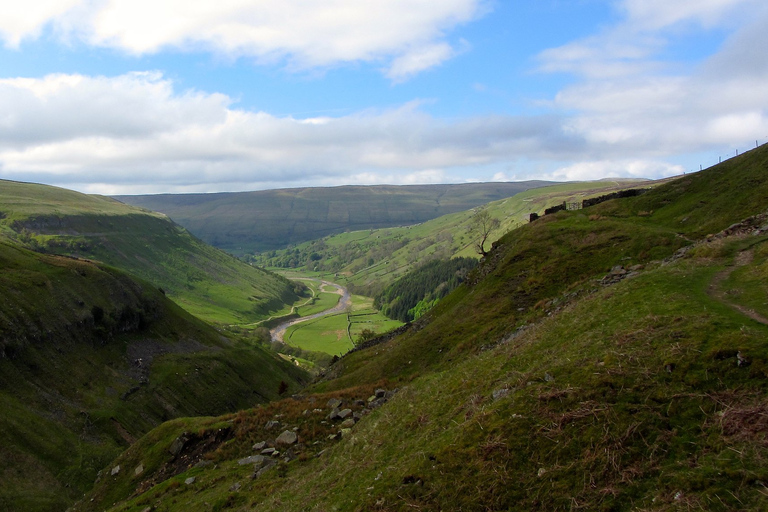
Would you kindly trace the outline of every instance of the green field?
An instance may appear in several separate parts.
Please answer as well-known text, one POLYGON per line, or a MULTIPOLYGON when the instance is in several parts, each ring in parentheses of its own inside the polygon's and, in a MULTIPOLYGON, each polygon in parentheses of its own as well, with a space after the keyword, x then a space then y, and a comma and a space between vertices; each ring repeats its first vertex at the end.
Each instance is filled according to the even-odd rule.
MULTIPOLYGON (((361 296, 352 295, 352 307, 350 311, 303 322, 290 327, 283 338, 286 343, 306 350, 327 353, 333 355, 341 355, 354 348, 354 344, 361 332, 365 329, 378 333, 382 333, 401 326, 401 322, 389 319, 373 308, 373 299, 361 296)), ((328 309, 334 306, 340 297, 336 294, 321 293, 321 297, 325 295, 336 297, 336 301, 323 309, 328 309)))

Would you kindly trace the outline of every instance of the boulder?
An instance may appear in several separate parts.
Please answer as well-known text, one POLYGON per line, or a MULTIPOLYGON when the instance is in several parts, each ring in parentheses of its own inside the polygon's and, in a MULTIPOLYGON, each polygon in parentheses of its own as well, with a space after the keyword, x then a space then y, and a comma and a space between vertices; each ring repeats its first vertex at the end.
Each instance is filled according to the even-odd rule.
POLYGON ((327 403, 327 407, 331 409, 335 409, 340 407, 342 404, 342 400, 337 398, 331 398, 327 403))
POLYGON ((267 422, 265 426, 265 429, 270 430, 272 429, 280 426, 280 422, 275 420, 271 420, 267 422))
POLYGON ((351 409, 345 409, 340 411, 338 415, 339 419, 345 419, 351 416, 352 416, 353 412, 351 409))
POLYGON ((119 474, 119 473, 121 469, 120 465, 116 465, 118 466, 113 467, 111 471, 111 476, 115 476, 115 475, 119 474))
POLYGON ((253 455, 238 460, 238 465, 257 464, 262 464, 265 459, 265 457, 261 455, 253 455))
POLYGON ((175 457, 179 455, 188 441, 188 436, 187 438, 186 432, 178 437, 174 440, 169 448, 169 452, 175 457))
POLYGON ((186 479, 185 482, 186 485, 190 485, 194 483, 196 479, 196 477, 190 477, 186 479))
POLYGON ((297 443, 298 439, 298 435, 294 431, 286 430, 278 436, 275 441, 276 444, 289 445, 297 443))
POLYGON ((340 428, 344 429, 353 427, 355 425, 355 421, 353 418, 349 418, 347 419, 346 419, 340 424, 340 428))
POLYGON ((264 449, 266 447, 266 443, 264 440, 253 445, 252 449, 255 451, 259 451, 264 449))

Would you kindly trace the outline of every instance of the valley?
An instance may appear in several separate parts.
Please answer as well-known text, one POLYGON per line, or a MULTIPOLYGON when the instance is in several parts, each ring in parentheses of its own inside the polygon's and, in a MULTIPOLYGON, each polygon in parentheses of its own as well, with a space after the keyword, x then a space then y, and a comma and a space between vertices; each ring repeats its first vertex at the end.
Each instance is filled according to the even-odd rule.
POLYGON ((0 504, 23 504, 21 509, 124 512, 210 510, 560 510, 575 506, 587 510, 762 509, 766 503, 766 431, 768 280, 768 147, 762 147, 703 171, 662 182, 582 183, 540 188, 416 225, 353 231, 238 259, 210 248, 190 258, 194 237, 157 213, 137 211, 108 199, 24 186, 0 197, 4 299, 0 303, 3 336, 0 397, 8 414, 0 418, 0 437, 7 485, 0 485, 0 504), (200 279, 185 286, 161 269, 134 271, 128 262, 145 260, 184 266, 202 262, 200 279), (487 235, 486 256, 478 254, 471 220, 480 211, 497 221, 487 235), (240 281, 261 276, 267 281, 251 284, 253 309, 226 309, 239 299, 240 281), (263 302, 257 287, 283 291, 263 302), (174 243, 178 235, 190 252, 182 260, 174 243), (108 217, 83 213, 104 206, 108 217), (210 300, 218 310, 200 307, 210 300))

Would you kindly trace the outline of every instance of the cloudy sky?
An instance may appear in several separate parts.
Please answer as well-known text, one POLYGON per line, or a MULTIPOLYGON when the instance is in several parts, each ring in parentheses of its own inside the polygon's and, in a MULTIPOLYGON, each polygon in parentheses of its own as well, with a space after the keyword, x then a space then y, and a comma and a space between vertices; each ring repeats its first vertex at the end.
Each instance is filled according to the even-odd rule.
POLYGON ((577 180, 611 177, 663 177, 691 171, 768 141, 768 4, 763 0, 55 0, 0 0, 0 177, 56 185, 93 193, 206 192, 349 184, 399 184, 540 179, 577 180))

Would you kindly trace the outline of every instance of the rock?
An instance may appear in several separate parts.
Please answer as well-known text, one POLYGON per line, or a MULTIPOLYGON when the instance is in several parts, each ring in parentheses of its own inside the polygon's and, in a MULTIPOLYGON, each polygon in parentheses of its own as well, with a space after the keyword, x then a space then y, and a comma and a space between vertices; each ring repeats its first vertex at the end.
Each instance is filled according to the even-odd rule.
POLYGON ((203 460, 199 462, 193 467, 198 468, 204 468, 210 466, 214 464, 213 461, 207 460, 203 460))
POLYGON ((329 421, 330 420, 334 420, 341 419, 340 416, 340 412, 338 408, 334 408, 328 416, 329 421))
POLYGON ((136 467, 134 471, 134 475, 137 476, 141 474, 144 470, 143 464, 138 464, 140 465, 136 467))
POLYGON ((341 410, 338 414, 338 418, 341 419, 345 419, 351 416, 353 413, 351 409, 343 409, 345 410, 341 410))
POLYGON ((618 265, 618 266, 613 267, 610 272, 611 275, 618 275, 616 276, 624 275, 628 272, 623 267, 623 266, 618 265))
POLYGON ((141 512, 152 512, 152 507, 150 506, 147 507, 141 510, 141 512))
POLYGON ((332 434, 328 436, 328 440, 334 440, 338 439, 339 435, 337 434, 332 434))
POLYGON ((280 426, 280 422, 275 420, 271 420, 267 422, 265 426, 265 429, 270 430, 272 429, 280 426))
POLYGON ((355 425, 355 421, 353 418, 349 418, 345 420, 340 424, 340 428, 345 429, 351 428, 355 425))
POLYGON ((498 389, 493 391, 492 396, 493 400, 497 400, 505 397, 509 395, 510 390, 506 388, 501 388, 503 389, 498 389))
POLYGON ((553 376, 548 373, 545 373, 545 375, 544 380, 547 382, 552 382, 556 379, 553 376))
POLYGON ((737 353, 737 366, 740 367, 745 367, 750 365, 751 363, 740 351, 738 352, 737 353))
POLYGON ((188 441, 188 437, 185 433, 178 437, 174 440, 169 448, 169 452, 175 457, 179 455, 188 441))
POLYGON ((385 389, 376 389, 375 392, 375 396, 376 398, 380 398, 385 397, 387 392, 386 391, 385 389))
POLYGON ((361 407, 365 407, 366 405, 366 401, 362 400, 356 400, 355 403, 356 406, 361 407))
POLYGON ((286 430, 276 438, 275 443, 278 444, 288 445, 295 444, 298 440, 298 435, 293 431, 286 430))
POLYGON ((340 434, 342 438, 347 437, 352 433, 352 429, 350 428, 344 428, 340 430, 340 434))
POLYGON ((367 399, 367 401, 369 404, 374 401, 375 401, 377 397, 374 394, 367 399))
POLYGON ((266 447, 266 443, 264 440, 253 445, 252 449, 255 451, 259 451, 264 449, 266 447))
POLYGON ((111 471, 111 476, 115 476, 115 475, 119 474, 119 473, 121 469, 120 465, 116 465, 118 466, 113 467, 111 471))
POLYGON ((327 407, 331 409, 335 409, 340 407, 343 403, 341 399, 335 398, 331 398, 327 403, 327 407))
POLYGON ((262 467, 256 470, 253 474, 251 478, 254 479, 258 478, 277 464, 273 459, 267 459, 262 467))
POLYGON ((194 483, 196 481, 196 477, 190 477, 186 479, 185 482, 186 485, 190 485, 194 483))
POLYGON ((236 492, 240 490, 241 486, 242 485, 238 482, 234 483, 229 489, 230 492, 236 492))
POLYGON ((541 467, 543 468, 539 468, 537 475, 539 477, 541 477, 547 472, 545 468, 541 467))
POLYGON ((276 449, 274 448, 266 448, 261 451, 262 456, 263 455, 272 456, 272 454, 276 452, 276 449))
POLYGON ((238 460, 238 465, 257 464, 262 464, 265 459, 265 457, 261 455, 251 455, 253 456, 246 457, 238 460))
POLYGON ((369 413, 368 409, 364 409, 361 411, 355 411, 353 414, 353 418, 356 422, 361 420, 364 414, 369 413))
POLYGON ((280 456, 280 452, 276 450, 272 453, 272 457, 276 457, 275 458, 280 456))

